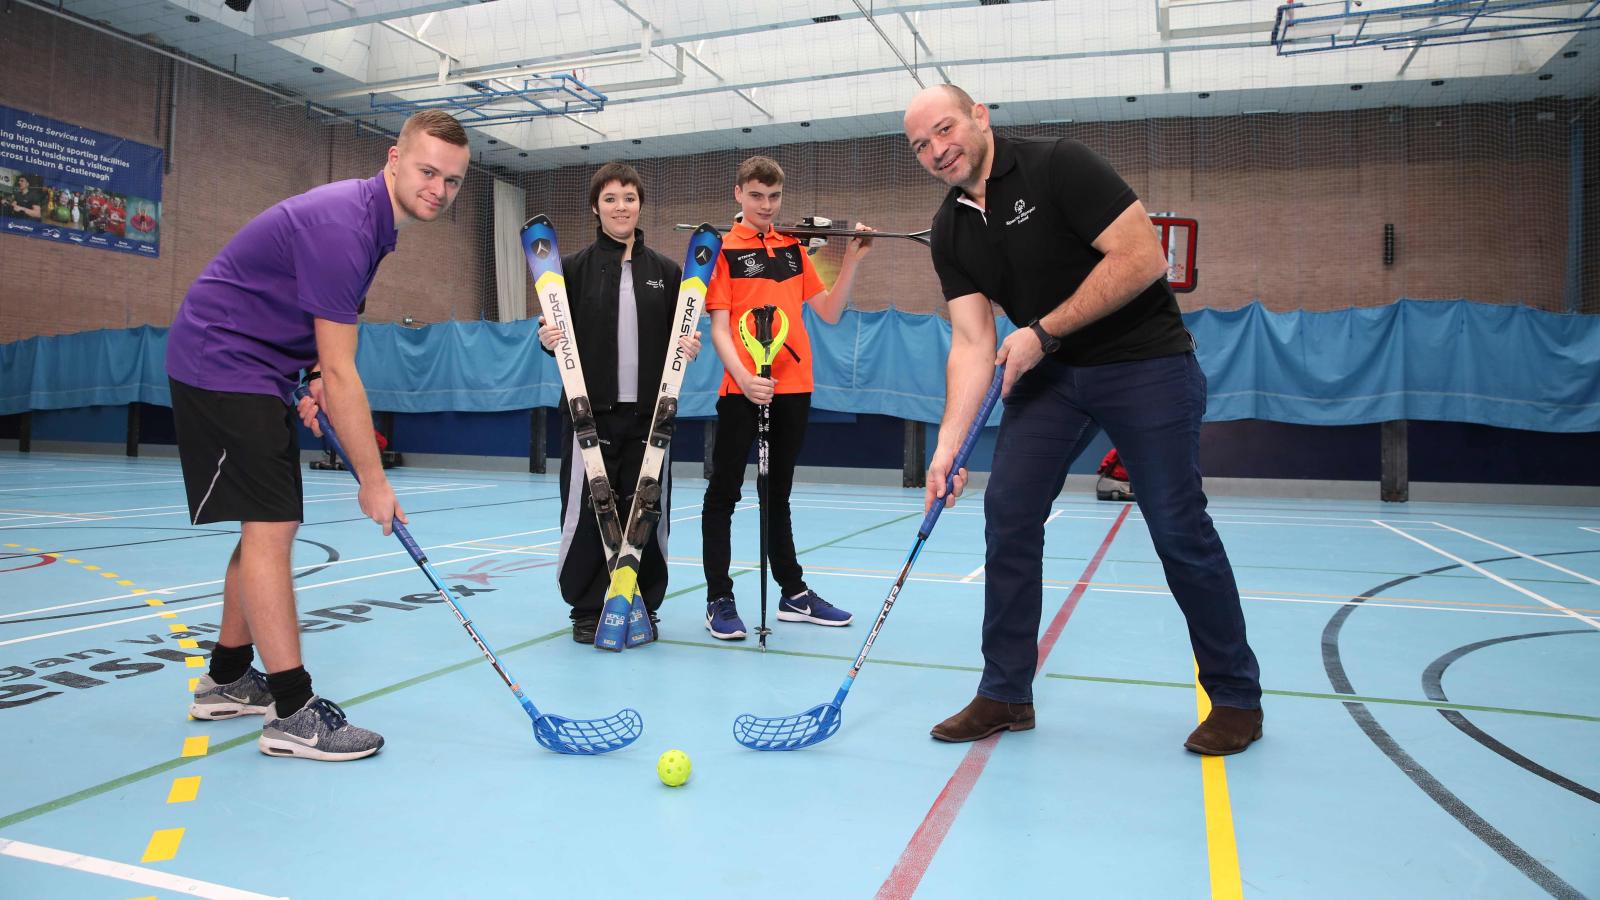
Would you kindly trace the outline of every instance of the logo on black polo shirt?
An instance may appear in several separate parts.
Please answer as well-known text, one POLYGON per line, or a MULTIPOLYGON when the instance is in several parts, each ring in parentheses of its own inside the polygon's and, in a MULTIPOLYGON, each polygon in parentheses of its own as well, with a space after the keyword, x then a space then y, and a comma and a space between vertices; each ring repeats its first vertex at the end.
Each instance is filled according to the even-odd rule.
POLYGON ((1018 199, 1013 207, 1017 215, 1005 223, 1008 226, 1027 222, 1032 213, 1035 211, 1036 207, 1028 206, 1024 199, 1018 199))
POLYGON ((652 280, 646 280, 646 286, 657 289, 664 289, 664 279, 654 279, 652 280))

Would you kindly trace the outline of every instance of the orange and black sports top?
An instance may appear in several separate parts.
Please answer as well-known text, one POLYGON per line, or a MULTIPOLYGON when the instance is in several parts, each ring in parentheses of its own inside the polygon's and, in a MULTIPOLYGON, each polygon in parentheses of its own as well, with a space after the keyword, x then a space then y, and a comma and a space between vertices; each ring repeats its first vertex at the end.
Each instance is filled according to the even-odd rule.
MULTIPOLYGON (((734 224, 726 235, 707 290, 706 309, 727 310, 738 356, 748 372, 754 373, 758 370, 739 337, 738 323, 747 310, 770 304, 779 307, 788 318, 788 331, 783 350, 773 359, 772 372, 778 394, 808 393, 813 390, 811 350, 801 315, 803 302, 827 289, 798 239, 770 230, 763 235, 742 222, 734 224)), ((718 395, 741 393, 731 374, 725 373, 718 395)))

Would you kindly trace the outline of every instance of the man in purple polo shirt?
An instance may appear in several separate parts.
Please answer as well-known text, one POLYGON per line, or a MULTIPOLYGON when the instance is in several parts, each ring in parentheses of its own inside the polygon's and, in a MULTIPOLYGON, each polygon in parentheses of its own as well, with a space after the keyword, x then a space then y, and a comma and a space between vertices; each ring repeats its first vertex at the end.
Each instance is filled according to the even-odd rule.
POLYGON ((181 463, 193 524, 239 521, 240 538, 227 564, 221 629, 207 675, 200 679, 189 712, 197 719, 224 719, 246 714, 266 715, 258 746, 264 754, 337 761, 367 757, 382 748, 382 736, 349 724, 339 706, 312 693, 310 677, 301 663, 290 550, 303 513, 298 444, 291 397, 302 370, 309 370, 315 399, 300 403, 300 417, 315 429, 316 404, 322 404, 341 436, 360 482, 359 508, 390 534, 392 520, 407 521, 381 466, 367 398, 355 365, 358 318, 380 261, 395 248, 398 227, 436 220, 454 200, 469 165, 468 137, 455 118, 433 109, 408 118, 380 173, 369 179, 334 182, 278 203, 247 224, 204 269, 189 290, 170 330, 166 359, 181 463), (266 675, 251 665, 258 646, 266 675))

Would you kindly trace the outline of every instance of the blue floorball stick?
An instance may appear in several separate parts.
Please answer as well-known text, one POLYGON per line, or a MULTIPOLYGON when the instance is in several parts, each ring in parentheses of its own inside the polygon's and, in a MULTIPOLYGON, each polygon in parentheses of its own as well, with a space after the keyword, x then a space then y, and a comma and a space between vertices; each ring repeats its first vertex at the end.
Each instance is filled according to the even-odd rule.
MULTIPOLYGON (((554 752, 572 755, 592 755, 610 752, 626 747, 642 736, 642 716, 635 709, 627 708, 607 718, 586 720, 541 713, 528 698, 495 653, 476 631, 470 619, 428 561, 426 555, 403 524, 397 519, 392 522, 392 531, 449 606, 461 624, 501 678, 514 694, 532 721, 535 738, 541 746, 554 752)), ((316 417, 326 440, 352 475, 356 473, 325 413, 319 407, 316 417)), ((295 392, 296 400, 310 395, 308 389, 302 385, 295 392)))
MULTIPOLYGON (((945 506, 943 500, 934 503, 919 527, 916 540, 855 660, 832 701, 790 716, 769 718, 745 714, 734 720, 733 731, 735 739, 746 748, 764 751, 786 751, 806 748, 826 740, 838 731, 842 720, 842 705, 915 562, 945 506)), ((964 466, 1000 395, 1004 372, 1003 366, 997 368, 983 402, 953 460, 946 484, 946 496, 953 492, 955 476, 964 466)))

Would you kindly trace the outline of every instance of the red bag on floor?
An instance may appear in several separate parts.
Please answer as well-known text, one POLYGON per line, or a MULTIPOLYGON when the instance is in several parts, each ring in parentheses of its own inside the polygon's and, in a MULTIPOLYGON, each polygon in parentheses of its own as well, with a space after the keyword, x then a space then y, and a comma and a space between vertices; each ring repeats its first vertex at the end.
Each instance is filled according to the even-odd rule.
POLYGON ((1117 450, 1113 447, 1105 456, 1099 466, 1097 473, 1119 481, 1128 481, 1128 474, 1120 459, 1117 450))

